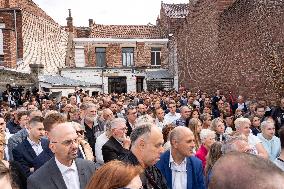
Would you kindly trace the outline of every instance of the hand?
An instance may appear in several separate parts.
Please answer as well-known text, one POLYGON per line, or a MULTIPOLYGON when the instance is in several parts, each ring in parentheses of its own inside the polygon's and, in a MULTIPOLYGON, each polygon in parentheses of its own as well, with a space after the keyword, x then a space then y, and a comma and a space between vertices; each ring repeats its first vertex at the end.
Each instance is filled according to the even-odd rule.
POLYGON ((129 137, 128 136, 124 138, 126 139, 123 140, 123 147, 128 150, 130 149, 131 141, 129 137))

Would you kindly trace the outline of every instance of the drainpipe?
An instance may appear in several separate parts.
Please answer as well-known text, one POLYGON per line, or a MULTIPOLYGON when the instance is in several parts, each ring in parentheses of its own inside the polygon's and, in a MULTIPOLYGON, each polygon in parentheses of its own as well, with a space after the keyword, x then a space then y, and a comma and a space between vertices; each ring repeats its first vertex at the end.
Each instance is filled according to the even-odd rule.
POLYGON ((15 30, 16 44, 16 62, 18 59, 18 49, 17 42, 18 38, 17 33, 17 29, 16 16, 16 10, 14 10, 14 24, 15 30))

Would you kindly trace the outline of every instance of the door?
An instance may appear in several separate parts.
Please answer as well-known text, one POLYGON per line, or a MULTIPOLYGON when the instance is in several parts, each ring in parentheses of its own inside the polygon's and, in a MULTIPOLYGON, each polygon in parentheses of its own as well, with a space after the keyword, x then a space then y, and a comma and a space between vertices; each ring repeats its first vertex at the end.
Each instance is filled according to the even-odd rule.
POLYGON ((127 92, 127 88, 126 77, 109 77, 108 80, 108 93, 125 93, 127 92))
POLYGON ((142 92, 143 90, 143 85, 144 77, 136 77, 136 91, 138 92, 142 92))

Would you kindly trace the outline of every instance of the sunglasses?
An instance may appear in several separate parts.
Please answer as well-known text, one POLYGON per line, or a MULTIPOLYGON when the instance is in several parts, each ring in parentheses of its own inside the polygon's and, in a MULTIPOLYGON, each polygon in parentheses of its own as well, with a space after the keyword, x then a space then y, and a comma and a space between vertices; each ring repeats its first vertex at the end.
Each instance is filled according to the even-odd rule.
POLYGON ((78 130, 76 131, 77 135, 83 135, 84 134, 84 130, 78 130))

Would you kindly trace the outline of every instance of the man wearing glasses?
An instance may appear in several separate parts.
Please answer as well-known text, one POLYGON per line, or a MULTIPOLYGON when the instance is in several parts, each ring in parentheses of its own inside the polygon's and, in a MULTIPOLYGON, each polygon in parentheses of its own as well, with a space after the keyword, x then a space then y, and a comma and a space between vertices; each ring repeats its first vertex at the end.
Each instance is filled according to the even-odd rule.
POLYGON ((32 189, 41 189, 45 188, 54 189, 84 189, 87 183, 95 170, 95 166, 93 162, 86 160, 77 158, 78 148, 78 136, 75 130, 72 126, 72 123, 66 123, 68 122, 57 125, 59 126, 53 128, 49 134, 50 140, 50 150, 54 153, 55 157, 50 160, 40 168, 32 175, 28 179, 27 183, 27 188, 32 189))

